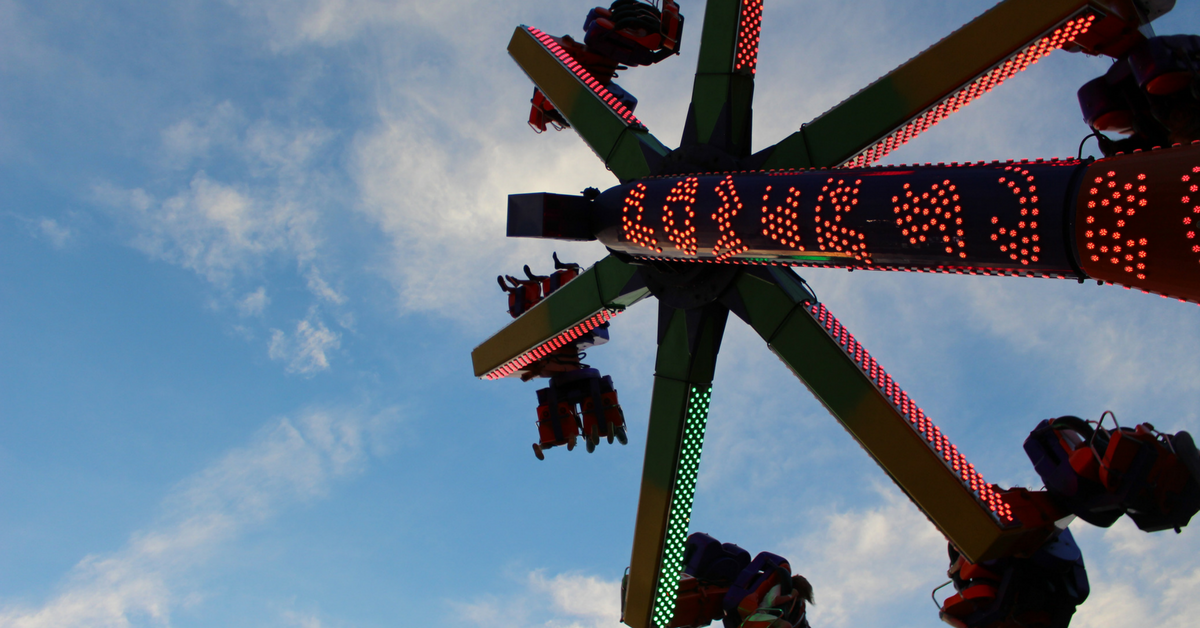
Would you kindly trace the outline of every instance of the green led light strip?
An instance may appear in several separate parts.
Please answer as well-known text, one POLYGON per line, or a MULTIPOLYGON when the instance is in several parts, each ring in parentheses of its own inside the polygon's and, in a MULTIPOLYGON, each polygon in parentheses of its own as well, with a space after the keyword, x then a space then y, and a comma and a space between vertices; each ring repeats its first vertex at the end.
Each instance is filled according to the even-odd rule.
POLYGON ((660 574, 654 599, 653 626, 664 627, 669 625, 674 615, 685 546, 688 531, 711 396, 712 385, 692 386, 687 404, 684 431, 670 508, 664 552, 660 564, 660 574))

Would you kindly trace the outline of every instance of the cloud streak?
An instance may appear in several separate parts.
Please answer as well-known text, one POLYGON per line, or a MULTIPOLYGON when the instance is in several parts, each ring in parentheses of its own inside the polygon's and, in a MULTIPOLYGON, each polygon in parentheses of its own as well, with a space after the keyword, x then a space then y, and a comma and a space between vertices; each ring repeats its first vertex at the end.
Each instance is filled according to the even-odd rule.
POLYGON ((10 605, 0 608, 0 625, 9 628, 55 628, 66 626, 85 628, 120 628, 140 624, 169 625, 172 611, 198 597, 177 585, 224 545, 250 529, 263 525, 286 508, 325 496, 335 480, 361 472, 385 429, 396 419, 390 415, 363 417, 351 412, 309 411, 296 420, 284 418, 266 425, 247 446, 231 451, 215 463, 178 485, 164 501, 160 518, 150 526, 133 534, 124 547, 112 553, 88 556, 79 562, 64 580, 58 593, 39 606, 10 605))
POLYGON ((287 363, 287 372, 310 376, 330 368, 328 353, 340 348, 340 334, 330 330, 317 317, 314 309, 307 318, 298 322, 294 332, 290 335, 278 329, 272 329, 268 352, 271 359, 287 363))

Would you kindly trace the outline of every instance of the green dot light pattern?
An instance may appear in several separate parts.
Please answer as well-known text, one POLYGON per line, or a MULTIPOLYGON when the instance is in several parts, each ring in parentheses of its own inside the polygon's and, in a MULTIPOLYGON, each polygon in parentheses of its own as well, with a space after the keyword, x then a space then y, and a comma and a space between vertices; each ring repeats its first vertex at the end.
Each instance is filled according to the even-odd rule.
POLYGON ((686 409, 685 423, 680 455, 670 507, 664 552, 660 563, 661 569, 653 606, 653 625, 657 627, 668 626, 674 614, 679 584, 679 574, 683 565, 683 557, 690 519, 711 397, 711 385, 692 386, 686 409))

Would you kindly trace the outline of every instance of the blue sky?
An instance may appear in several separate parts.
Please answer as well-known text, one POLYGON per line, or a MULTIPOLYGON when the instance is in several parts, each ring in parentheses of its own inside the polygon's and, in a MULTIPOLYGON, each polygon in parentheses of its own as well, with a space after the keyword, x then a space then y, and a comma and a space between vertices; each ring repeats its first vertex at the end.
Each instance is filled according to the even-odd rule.
MULTIPOLYGON (((504 239, 506 194, 608 187, 616 181, 570 131, 536 136, 525 126, 531 85, 503 51, 516 23, 576 35, 589 5, 542 1, 229 0, 161 2, 0 0, 0 423, 0 626, 270 626, 311 628, 413 625, 584 628, 616 625, 617 583, 629 557, 653 357, 654 305, 644 303, 614 321, 612 343, 589 353, 589 361, 614 377, 630 422, 630 444, 533 458, 535 384, 474 380, 469 350, 509 320, 494 275, 549 267, 551 251, 586 264, 604 256, 599 246, 504 239)), ((1109 408, 1124 422, 1150 421, 1162 429, 1200 431, 1200 308, 1122 289, 1063 281, 806 271, 819 295, 992 482, 1040 486, 1020 444, 1039 419, 1068 413, 1095 419, 1109 408)), ((692 526, 755 551, 780 552, 815 583, 814 626, 940 626, 928 593, 945 579, 944 541, 749 330, 732 322, 719 365, 692 526)), ((772 143, 990 6, 990 1, 863 2, 768 2, 758 74, 755 146, 772 143)), ((1060 51, 888 157, 896 163, 1074 155, 1085 130, 1073 94, 1108 63, 1060 51)), ((1147 536, 1124 520, 1106 531, 1075 524, 1094 590, 1072 626, 1190 625, 1200 608, 1197 531, 1147 536)), ((624 74, 620 83, 640 99, 638 116, 669 145, 682 131, 703 8, 683 1, 688 23, 681 57, 624 74)), ((1200 10, 1187 0, 1156 25, 1162 34, 1196 32, 1200 10)))

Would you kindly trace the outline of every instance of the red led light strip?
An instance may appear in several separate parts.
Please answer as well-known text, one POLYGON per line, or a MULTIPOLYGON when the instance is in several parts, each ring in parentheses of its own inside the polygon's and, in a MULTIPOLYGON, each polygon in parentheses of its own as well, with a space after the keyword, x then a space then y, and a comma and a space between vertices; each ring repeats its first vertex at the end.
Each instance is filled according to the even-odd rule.
MULTIPOLYGON (((671 242, 685 255, 696 256, 698 248, 696 233, 694 206, 699 185, 699 177, 688 177, 672 187, 663 208, 663 228, 667 239, 671 242), (675 206, 683 204, 679 211, 679 216, 676 216, 675 206)), ((629 200, 627 197, 622 222, 623 228, 628 235, 627 221, 629 200)), ((641 214, 639 205, 639 220, 641 214)))
POLYGON ((850 168, 864 167, 879 160, 890 152, 906 143, 950 115, 1052 52, 1074 41, 1076 37, 1087 32, 1097 18, 1096 14, 1086 10, 1030 45, 999 63, 989 71, 930 107, 896 131, 847 160, 841 167, 850 168))
POLYGON ((840 323, 822 303, 804 305, 805 311, 818 323, 843 351, 875 385, 878 391, 886 397, 899 414, 908 420, 908 424, 942 460, 964 486, 986 506, 1001 525, 1008 526, 1016 523, 1009 505, 1004 502, 999 491, 992 485, 987 483, 966 459, 898 385, 840 323))
POLYGON ((744 0, 741 5, 735 55, 734 70, 740 72, 748 72, 752 75, 756 73, 757 58, 759 46, 762 20, 763 0, 744 0))
POLYGON ((865 234, 839 224, 844 216, 848 214, 858 202, 859 185, 863 182, 859 178, 852 184, 847 183, 845 179, 838 179, 835 185, 835 178, 829 177, 817 198, 818 203, 824 202, 835 211, 831 214, 827 212, 825 216, 821 216, 822 204, 815 205, 815 216, 817 240, 821 251, 834 251, 853 255, 854 259, 868 265, 873 264, 866 249, 865 234))
POLYGON ((896 225, 902 228, 902 235, 908 237, 911 245, 927 245, 944 248, 944 252, 952 255, 957 253, 960 258, 966 258, 963 222, 961 215, 961 206, 957 204, 961 197, 956 192, 956 186, 947 179, 939 183, 933 183, 928 191, 919 193, 908 183, 904 184, 905 197, 892 196, 893 210, 897 216, 896 225))
MULTIPOLYGON (((1192 167, 1192 174, 1186 174, 1181 177, 1181 182, 1188 186, 1188 192, 1194 194, 1200 191, 1200 185, 1191 181, 1192 176, 1200 173, 1200 166, 1192 167)), ((1195 234, 1192 216, 1185 216, 1182 221, 1188 231, 1186 233, 1187 239, 1195 239, 1195 234)), ((1200 214, 1200 204, 1193 205, 1193 199, 1189 196, 1184 195, 1181 199, 1181 203, 1186 207, 1190 205, 1191 212, 1195 214, 1200 214)), ((1200 253, 1200 245, 1192 245, 1191 250, 1194 253, 1200 253)))
MULTIPOLYGON (((911 171, 897 172, 909 168, 948 168, 973 167, 991 165, 1040 165, 1073 166, 1084 163, 1081 159, 1053 157, 1015 160, 981 160, 973 162, 925 163, 874 165, 860 167, 865 173, 880 172, 888 174, 911 174, 911 171)), ((758 175, 781 176, 797 173, 836 170, 840 168, 793 168, 758 170, 746 170, 692 173, 687 176, 699 177, 738 175, 758 175)), ((641 181, 679 178, 680 174, 661 174, 644 177, 641 181)), ((843 173, 838 176, 848 176, 843 173)), ((1200 144, 1200 140, 1193 143, 1200 144)))
MULTIPOLYGON (((1087 252, 1092 262, 1109 263, 1126 274, 1145 281, 1147 270, 1147 247, 1149 243, 1146 237, 1130 236, 1130 231, 1136 232, 1135 224, 1130 224, 1127 231, 1127 216, 1130 223, 1136 222, 1132 219, 1137 210, 1147 208, 1147 196, 1146 173, 1137 173, 1135 181, 1118 181, 1116 171, 1108 171, 1105 176, 1095 176, 1088 193, 1085 239, 1087 252)), ((1195 239, 1195 230, 1188 230, 1185 235, 1189 239, 1195 239)), ((1191 217, 1185 217, 1183 221, 1185 228, 1191 226, 1191 217)), ((1190 199, 1185 195, 1182 200, 1186 205, 1190 199)), ((1187 182, 1189 177, 1185 175, 1182 182, 1187 182)))
POLYGON ((769 237, 796 250, 804 251, 805 247, 802 242, 798 212, 800 207, 799 200, 802 191, 790 186, 783 204, 777 205, 773 211, 769 207, 768 203, 773 186, 768 185, 762 198, 763 202, 761 222, 766 225, 762 230, 762 235, 769 237))
POLYGON ((566 330, 485 374, 484 378, 488 380, 494 380, 510 376, 517 373, 522 369, 568 345, 587 333, 612 319, 620 310, 603 309, 595 314, 566 330))
POLYGON ((655 235, 655 228, 643 222, 645 207, 643 203, 646 197, 646 185, 638 182, 629 192, 624 201, 622 208, 622 232, 625 240, 639 245, 652 251, 662 253, 662 248, 658 246, 658 241, 655 235))
MULTIPOLYGON (((1007 227, 1001 226, 991 234, 991 240, 998 243, 1000 252, 1008 254, 1011 260, 1027 265, 1031 262, 1038 263, 1040 251, 1039 233, 1037 233, 1039 216, 1037 189, 1035 178, 1028 170, 1016 165, 1010 165, 1005 168, 1007 175, 999 178, 998 183, 1005 184, 1021 205, 1020 217, 1015 229, 1010 223, 1007 227)), ((994 225, 999 225, 999 216, 993 216, 990 221, 994 225)))
POLYGON ((627 124, 643 131, 647 128, 624 105, 551 37, 539 29, 532 27, 526 27, 527 31, 563 63, 587 87, 627 124))
MULTIPOLYGON (((889 266, 885 267, 860 265, 836 264, 817 262, 806 262, 790 260, 746 259, 726 259, 722 260, 699 258, 688 262, 756 266, 778 266, 831 269, 861 269, 900 272, 909 272, 1003 277, 1024 277, 1077 280, 1078 276, 1051 272, 969 267, 929 266, 889 266)), ((636 259, 674 262, 685 261, 674 257, 636 255, 636 259)), ((1170 298, 1177 298, 1172 295, 1161 295, 1170 298)), ((1160 293, 1142 290, 1146 293, 1160 293)), ((1188 301, 1181 298, 1180 301, 1188 301)))
POLYGON ((718 262, 745 252, 748 248, 734 230, 731 220, 744 208, 736 189, 732 176, 727 176, 716 186, 715 191, 723 203, 711 216, 712 220, 716 221, 721 234, 712 252, 718 262), (725 251, 721 252, 722 247, 725 251))

